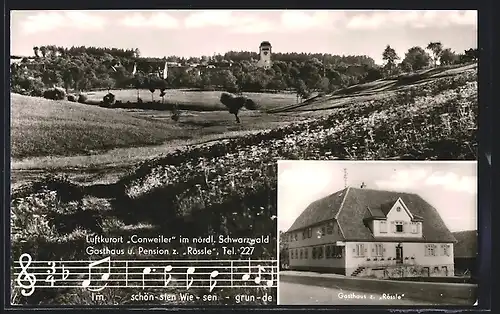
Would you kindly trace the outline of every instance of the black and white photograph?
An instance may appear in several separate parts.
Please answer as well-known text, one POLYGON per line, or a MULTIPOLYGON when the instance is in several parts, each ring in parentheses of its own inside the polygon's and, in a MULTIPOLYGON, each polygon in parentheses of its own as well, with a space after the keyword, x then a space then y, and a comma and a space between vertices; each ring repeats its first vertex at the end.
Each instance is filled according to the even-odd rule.
MULTIPOLYGON (((290 298, 300 303, 307 294, 295 298, 299 283, 279 281, 280 271, 315 271, 295 257, 283 264, 281 232, 287 232, 299 212, 279 211, 278 179, 278 160, 368 160, 473 161, 478 159, 478 75, 477 10, 228 10, 158 9, 146 10, 10 10, 10 248, 11 306, 94 306, 275 305, 290 298), (290 223, 284 230, 277 220, 290 223)), ((428 266, 432 275, 438 266, 439 277, 473 278, 474 257, 465 250, 454 268, 451 254, 442 265, 428 266)), ((356 264, 334 266, 362 276, 373 273, 356 264)), ((408 206, 410 215, 420 216, 403 197, 401 207, 408 206)), ((449 235, 449 254, 458 246, 449 235)), ((370 189, 375 176, 363 178, 370 189)), ((462 232, 453 228, 441 232, 462 232)))
POLYGON ((477 163, 465 161, 442 162, 436 161, 279 161, 278 166, 278 221, 280 237, 280 266, 279 305, 474 305, 477 300, 477 280, 475 264, 477 249, 477 163))

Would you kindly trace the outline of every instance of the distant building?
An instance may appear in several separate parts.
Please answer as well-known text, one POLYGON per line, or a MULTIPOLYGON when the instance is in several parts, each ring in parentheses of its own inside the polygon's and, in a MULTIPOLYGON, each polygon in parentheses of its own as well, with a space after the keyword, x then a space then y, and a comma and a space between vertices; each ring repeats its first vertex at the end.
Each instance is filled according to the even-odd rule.
POLYGON ((476 271, 477 243, 477 230, 471 230, 467 231, 454 232, 453 234, 457 241, 454 252, 455 266, 455 272, 458 276, 458 274, 468 273, 473 276, 476 275, 476 271))
POLYGON ((260 60, 257 62, 257 66, 262 68, 267 69, 271 68, 272 64, 271 56, 272 52, 271 50, 272 46, 271 45, 268 41, 264 41, 260 44, 259 51, 260 60))
POLYGON ((351 276, 386 278, 401 277, 454 276, 454 244, 456 240, 446 226, 435 208, 416 194, 348 187, 310 204, 295 221, 287 232, 288 239, 289 269, 296 270, 325 271, 351 276))

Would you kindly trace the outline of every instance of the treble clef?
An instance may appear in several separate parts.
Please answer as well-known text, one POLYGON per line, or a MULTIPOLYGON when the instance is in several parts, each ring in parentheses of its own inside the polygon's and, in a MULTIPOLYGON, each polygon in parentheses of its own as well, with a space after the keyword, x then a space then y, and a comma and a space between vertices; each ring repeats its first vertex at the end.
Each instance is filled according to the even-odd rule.
POLYGON ((27 270, 32 261, 31 255, 24 253, 19 257, 19 263, 21 267, 21 271, 18 276, 16 281, 18 285, 22 288, 21 292, 23 296, 30 296, 35 291, 36 276, 27 272, 27 270), (30 284, 24 284, 27 280, 30 284))

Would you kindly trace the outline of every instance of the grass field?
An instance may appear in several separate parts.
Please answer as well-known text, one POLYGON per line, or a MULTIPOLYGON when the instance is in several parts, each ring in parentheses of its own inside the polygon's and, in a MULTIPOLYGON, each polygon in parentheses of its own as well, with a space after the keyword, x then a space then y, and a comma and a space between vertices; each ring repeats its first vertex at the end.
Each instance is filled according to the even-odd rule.
MULTIPOLYGON (((227 111, 226 107, 220 103, 220 99, 221 91, 205 91, 183 90, 166 90, 166 94, 164 97, 164 104, 176 104, 190 110, 203 111, 227 111)), ((290 105, 296 103, 296 95, 292 93, 244 93, 243 95, 248 97, 255 101, 261 110, 274 109, 278 107, 290 105)), ((137 89, 131 89, 129 90, 111 90, 110 92, 114 94, 117 100, 124 102, 130 101, 134 103, 137 102, 137 89)), ((157 102, 161 102, 160 91, 156 90, 153 94, 148 90, 144 89, 139 91, 140 97, 144 102, 150 102, 153 100, 157 102)), ((91 101, 101 101, 108 91, 102 91, 90 92, 86 93, 91 101)))
POLYGON ((128 147, 139 147, 162 144, 169 141, 180 140, 188 141, 193 140, 205 141, 215 139, 222 134, 227 133, 269 128, 288 118, 276 115, 267 115, 259 112, 249 111, 241 111, 242 124, 236 124, 233 116, 226 111, 214 112, 183 112, 179 122, 171 121, 171 113, 167 111, 120 109, 109 109, 66 101, 54 101, 13 94, 11 98, 11 131, 12 157, 16 160, 32 157, 90 155, 117 148, 128 147))

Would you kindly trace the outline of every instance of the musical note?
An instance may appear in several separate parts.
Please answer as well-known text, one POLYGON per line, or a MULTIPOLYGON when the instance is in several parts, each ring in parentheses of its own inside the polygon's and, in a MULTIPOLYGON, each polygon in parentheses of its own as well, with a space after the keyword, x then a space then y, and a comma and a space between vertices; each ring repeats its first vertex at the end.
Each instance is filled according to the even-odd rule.
POLYGON ((87 288, 91 291, 95 291, 95 292, 103 290, 107 285, 107 283, 103 286, 100 288, 95 289, 91 289, 89 288, 92 280, 91 279, 91 269, 98 265, 107 262, 108 264, 108 272, 103 274, 102 275, 100 280, 105 281, 109 279, 111 271, 110 270, 110 257, 105 258, 89 264, 89 266, 88 279, 87 279, 82 282, 82 287, 87 288))
POLYGON ((274 278, 274 270, 272 266, 271 267, 271 279, 269 280, 267 280, 266 284, 268 287, 272 287, 274 278))
POLYGON ((254 281, 256 284, 260 284, 261 280, 261 271, 266 269, 260 265, 257 265, 258 273, 258 274, 255 279, 254 281))
POLYGON ((167 287, 171 280, 171 276, 172 275, 168 274, 168 279, 165 278, 167 273, 171 271, 173 267, 170 265, 169 265, 164 268, 164 286, 167 287))
POLYGON ((18 276, 16 282, 17 280, 18 285, 22 288, 21 292, 23 296, 29 296, 33 293, 35 289, 36 279, 35 275, 28 273, 27 270, 32 261, 31 257, 29 254, 25 253, 20 256, 19 261, 21 267, 21 271, 18 276), (22 282, 27 281, 30 283, 27 285, 22 282), (25 266, 24 262, 25 259, 27 259, 26 264, 25 266))
POLYGON ((146 274, 150 274, 152 270, 150 267, 147 267, 143 269, 142 277, 142 281, 143 289, 145 288, 145 276, 146 274))
POLYGON ((251 266, 250 261, 249 259, 248 273, 246 273, 242 276, 242 280, 244 281, 248 281, 250 277, 251 271, 251 266))
POLYGON ((194 280, 191 276, 191 281, 189 281, 189 274, 193 274, 195 272, 195 268, 194 267, 190 267, 187 269, 186 276, 186 288, 189 289, 193 283, 193 279, 194 280))
POLYGON ((220 273, 216 270, 214 270, 210 275, 210 292, 212 292, 212 291, 216 285, 217 281, 215 279, 211 279, 217 277, 219 274, 220 273))

